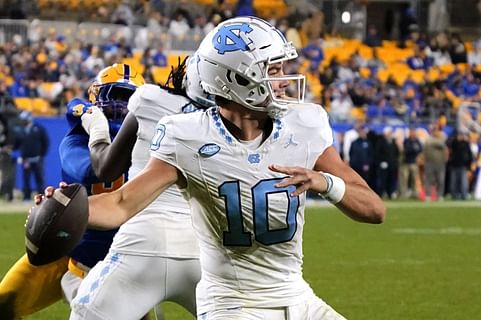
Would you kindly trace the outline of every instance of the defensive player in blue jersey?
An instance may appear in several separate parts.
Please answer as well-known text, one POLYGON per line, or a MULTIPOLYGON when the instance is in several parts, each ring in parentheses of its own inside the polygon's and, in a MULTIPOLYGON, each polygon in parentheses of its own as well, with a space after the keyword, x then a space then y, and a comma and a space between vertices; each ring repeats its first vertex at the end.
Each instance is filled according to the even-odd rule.
MULTIPOLYGON (((129 156, 119 156, 120 150, 112 150, 94 163, 91 160, 88 145, 89 141, 94 141, 100 139, 111 139, 116 135, 127 112, 127 103, 129 98, 140 85, 145 84, 142 76, 126 64, 115 64, 101 71, 89 90, 90 102, 80 99, 73 99, 67 106, 67 119, 71 128, 62 141, 59 150, 61 161, 63 181, 82 183, 87 189, 90 195, 118 189, 128 178, 124 172, 129 165, 130 160, 130 152, 126 152, 129 156), (90 137, 82 126, 81 117, 84 112, 91 112, 92 106, 100 109, 106 116, 110 130, 108 137, 90 137)), ((44 308, 61 299, 62 294, 71 301, 81 280, 89 269, 106 256, 116 230, 103 232, 89 230, 85 235, 80 243, 73 251, 70 259, 65 257, 55 262, 42 266, 32 266, 25 255, 9 270, 0 284, 0 314, 2 319, 16 319, 33 313, 44 308), (60 280, 63 276, 62 283, 63 293, 61 289, 60 280)), ((135 137, 124 139, 126 148, 132 148, 135 141, 135 137)))

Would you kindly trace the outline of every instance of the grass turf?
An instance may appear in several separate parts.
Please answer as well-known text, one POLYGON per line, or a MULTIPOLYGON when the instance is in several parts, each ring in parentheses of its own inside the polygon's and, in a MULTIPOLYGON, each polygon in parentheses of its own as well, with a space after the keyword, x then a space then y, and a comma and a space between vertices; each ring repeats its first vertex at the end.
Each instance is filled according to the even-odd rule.
MULTIPOLYGON (((354 222, 345 217, 336 209, 330 207, 310 208, 306 211, 306 223, 304 237, 304 276, 318 295, 349 319, 476 319, 481 312, 481 298, 479 294, 481 271, 481 203, 445 202, 441 203, 393 202, 389 205, 387 221, 382 225, 367 225, 354 222)), ((0 275, 4 274, 23 252, 23 234, 24 214, 0 214, 0 275)), ((68 307, 60 302, 41 312, 26 319, 67 319, 68 307)), ((192 319, 183 309, 168 302, 164 307, 167 319, 192 319)))

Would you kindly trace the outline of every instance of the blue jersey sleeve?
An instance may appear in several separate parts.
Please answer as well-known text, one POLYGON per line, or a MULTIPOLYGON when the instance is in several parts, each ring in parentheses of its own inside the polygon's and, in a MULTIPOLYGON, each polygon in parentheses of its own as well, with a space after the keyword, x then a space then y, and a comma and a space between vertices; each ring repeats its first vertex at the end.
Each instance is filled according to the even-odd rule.
POLYGON ((62 179, 68 183, 79 183, 86 185, 97 182, 97 179, 93 171, 91 164, 88 146, 88 135, 72 134, 66 136, 62 141, 59 147, 59 151, 62 170, 62 179))

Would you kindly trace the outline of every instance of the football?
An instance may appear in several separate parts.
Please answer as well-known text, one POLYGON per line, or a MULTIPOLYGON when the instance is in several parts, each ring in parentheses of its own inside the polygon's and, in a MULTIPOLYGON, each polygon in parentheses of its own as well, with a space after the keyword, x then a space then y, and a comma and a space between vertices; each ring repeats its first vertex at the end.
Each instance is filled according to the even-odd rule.
POLYGON ((79 184, 70 184, 66 188, 56 189, 52 197, 43 200, 41 204, 32 208, 26 224, 25 244, 28 258, 30 263, 35 266, 44 265, 57 260, 62 257, 69 254, 71 250, 75 247, 80 240, 87 227, 88 221, 88 196, 85 187, 79 184))

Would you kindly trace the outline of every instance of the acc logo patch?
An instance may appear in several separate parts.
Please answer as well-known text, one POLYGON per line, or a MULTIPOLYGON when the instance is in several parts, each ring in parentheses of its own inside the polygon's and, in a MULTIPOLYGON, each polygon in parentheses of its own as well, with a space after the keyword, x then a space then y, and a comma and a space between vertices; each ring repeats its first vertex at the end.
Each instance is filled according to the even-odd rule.
POLYGON ((217 32, 214 36, 212 41, 215 48, 219 54, 224 54, 225 52, 244 51, 249 50, 248 45, 252 43, 252 40, 245 35, 253 31, 253 30, 247 23, 243 23, 227 26, 222 26, 217 32))
POLYGON ((209 143, 202 146, 198 151, 201 156, 205 158, 211 157, 216 154, 220 151, 220 146, 217 146, 219 145, 213 143, 209 143))

